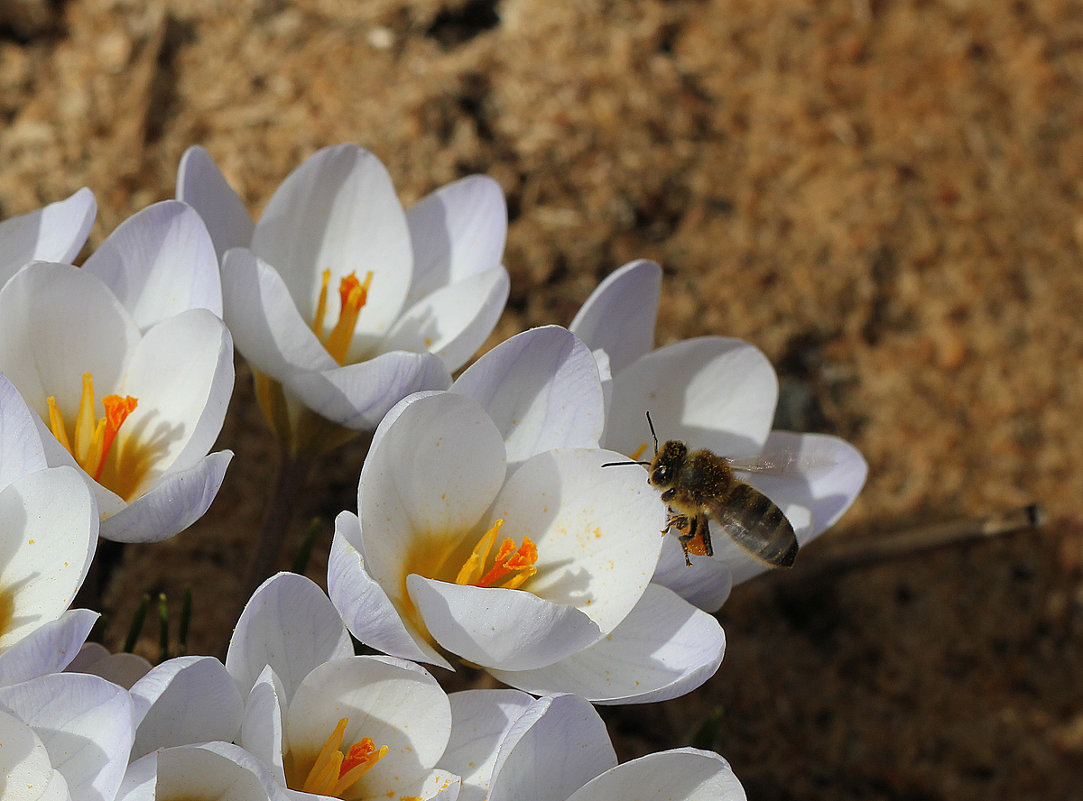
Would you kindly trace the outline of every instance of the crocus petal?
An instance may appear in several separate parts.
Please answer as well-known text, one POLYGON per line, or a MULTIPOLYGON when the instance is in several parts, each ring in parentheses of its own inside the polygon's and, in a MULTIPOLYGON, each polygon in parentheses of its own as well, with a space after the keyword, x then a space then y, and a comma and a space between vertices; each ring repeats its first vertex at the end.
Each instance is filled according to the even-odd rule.
POLYGON ((35 211, 0 221, 0 242, 4 243, 0 251, 0 287, 25 264, 36 260, 62 262, 71 262, 82 248, 92 227, 96 212, 96 201, 91 191, 85 186, 63 201, 55 202, 35 211))
POLYGON ((64 668, 67 672, 84 673, 99 676, 126 689, 130 689, 135 683, 149 672, 153 666, 148 660, 136 654, 125 652, 111 653, 102 645, 92 642, 83 644, 76 657, 64 668))
POLYGON ((331 288, 336 290, 341 279, 354 271, 361 280, 368 269, 375 273, 365 308, 360 315, 347 361, 354 361, 366 354, 387 331, 402 309, 411 282, 412 254, 406 218, 386 169, 374 155, 354 145, 339 145, 319 150, 289 175, 271 198, 253 234, 251 250, 279 272, 304 320, 313 320, 323 271, 331 271, 331 288))
POLYGON ((331 659, 353 655, 352 642, 340 616, 324 592, 308 578, 292 573, 279 573, 265 581, 253 594, 241 614, 230 642, 225 665, 237 683, 242 695, 247 696, 255 681, 267 665, 271 666, 283 684, 287 704, 303 677, 315 667, 331 659))
POLYGON ((58 619, 43 624, 0 654, 0 683, 12 684, 50 673, 63 671, 74 660, 99 616, 97 612, 83 609, 65 611, 58 619))
POLYGON ((176 195, 179 200, 189 204, 200 214, 212 239, 219 261, 230 248, 250 246, 255 225, 242 200, 229 185, 208 152, 200 146, 192 146, 185 151, 179 164, 176 195))
POLYGON ((430 633, 446 649, 473 663, 489 668, 500 666, 518 670, 548 664, 583 648, 601 636, 601 630, 587 615, 574 607, 545 600, 527 592, 497 588, 487 588, 436 581, 413 574, 407 577, 407 588, 430 633))
POLYGON ((664 587, 651 585, 635 608, 618 627, 591 647, 553 665, 531 671, 491 670, 494 676, 507 684, 537 694, 569 690, 597 704, 641 703, 665 700, 690 692, 715 674, 721 662, 725 648, 724 632, 714 617, 694 607, 664 587))
POLYGON ((403 615, 377 582, 367 573, 362 555, 351 542, 359 542, 360 528, 357 516, 345 511, 337 515, 335 532, 328 563, 328 589, 330 597, 349 630, 361 643, 389 655, 436 665, 449 669, 451 665, 432 647, 409 621, 409 616, 403 615))
POLYGON ((284 787, 286 781, 283 766, 283 752, 285 716, 284 690, 272 667, 268 665, 262 671, 252 686, 244 706, 244 715, 237 743, 267 764, 284 787))
POLYGON ((447 744, 451 727, 451 709, 446 695, 432 676, 412 663, 385 657, 350 657, 329 662, 314 669, 299 687, 287 713, 288 744, 296 760, 314 759, 339 719, 349 718, 343 742, 357 742, 369 736, 377 746, 387 745, 389 751, 363 778, 366 797, 375 797, 391 792, 396 796, 399 784, 417 779, 434 767, 447 744))
POLYGON ((707 448, 722 456, 743 456, 758 453, 769 433, 777 398, 778 387, 776 375, 770 363, 758 349, 740 340, 717 337, 704 337, 682 341, 651 352, 615 375, 609 420, 605 441, 606 446, 629 455, 650 441, 644 411, 651 411, 659 438, 684 440, 693 448, 707 448))
POLYGON ((43 469, 47 466, 43 444, 34 420, 36 416, 29 408, 13 384, 0 373, 0 490, 21 475, 43 469))
POLYGON ((605 405, 596 363, 588 348, 567 330, 556 326, 546 326, 518 334, 489 351, 459 377, 452 386, 453 392, 474 398, 485 408, 506 440, 509 462, 520 462, 535 454, 559 447, 596 447, 605 425, 605 405))
POLYGON ((213 657, 190 656, 174 658, 158 665, 132 687, 130 692, 134 707, 133 718, 138 723, 133 750, 133 756, 141 756, 159 748, 215 740, 233 741, 240 727, 243 703, 236 686, 223 665, 213 657))
POLYGON ((0 743, 4 744, 0 751, 0 776, 4 777, 4 796, 14 801, 67 801, 70 797, 65 779, 61 773, 53 768, 48 751, 34 729, 15 716, 0 710, 0 743))
POLYGON ((187 528, 203 516, 217 495, 233 453, 227 450, 209 454, 189 469, 171 473, 160 480, 146 492, 116 513, 102 520, 100 534, 104 538, 120 542, 158 542, 174 536, 187 528))
POLYGON ((606 801, 617 798, 635 798, 642 801, 745 801, 746 796, 739 782, 726 761, 715 753, 688 748, 650 754, 620 765, 594 779, 569 798, 568 801, 606 801))
POLYGON ((0 491, 0 527, 5 535, 0 541, 0 590, 7 613, 0 634, 0 649, 6 649, 43 624, 58 619, 71 603, 86 574, 95 548, 97 533, 97 513, 89 489, 74 469, 61 467, 31 473, 19 478, 0 491))
POLYGON ((408 560, 417 558, 415 551, 446 551, 457 546, 465 533, 470 532, 497 495, 505 476, 504 443, 490 418, 473 400, 449 392, 418 399, 401 408, 392 426, 380 426, 378 445, 369 452, 361 471, 358 491, 364 559, 370 575, 380 583, 391 598, 400 597, 403 577, 409 570, 408 560), (406 536, 404 532, 422 532, 416 537, 406 536))
POLYGON ((27 404, 44 419, 48 418, 47 396, 55 396, 65 420, 75 420, 82 392, 81 375, 87 371, 93 374, 96 389, 119 386, 129 356, 140 340, 138 327, 105 284, 97 277, 71 265, 36 262, 22 268, 0 291, 0 369, 19 390, 27 404))
POLYGON ((572 695, 559 695, 539 699, 515 723, 501 743, 490 790, 489 801, 509 801, 522 797, 525 791, 535 801, 562 801, 589 780, 616 765, 616 756, 603 722, 591 705, 582 699, 572 695))
POLYGON ((127 419, 117 438, 115 446, 123 451, 130 440, 146 448, 152 441, 154 464, 143 484, 134 491, 138 494, 165 473, 190 468, 207 454, 219 434, 234 384, 232 340, 222 321, 206 309, 193 309, 174 316, 148 330, 132 354, 120 392, 137 397, 140 403, 127 419))
MULTIPOLYGON (((228 743, 212 742, 198 745, 189 745, 160 750, 133 762, 124 779, 117 801, 154 801, 158 799, 215 799, 219 801, 283 801, 291 797, 275 781, 265 765, 242 748, 228 743)), ((307 796, 322 800, 324 796, 307 796)))
POLYGON ((424 297, 412 306, 399 318, 386 338, 380 345, 380 350, 430 351, 439 357, 450 371, 457 370, 479 349, 495 326, 504 308, 509 292, 509 277, 505 268, 499 266, 490 270, 470 276, 450 285, 442 287, 424 297))
POLYGON ((450 694, 453 724, 449 743, 439 762, 440 766, 461 777, 462 786, 459 801, 484 801, 488 798, 491 779, 500 744, 517 720, 537 702, 527 693, 515 690, 469 690, 450 694))
POLYGON ((442 361, 433 354, 395 351, 361 362, 318 372, 294 373, 285 383, 308 407, 340 426, 360 430, 373 430, 387 411, 404 397, 418 391, 447 388, 451 383, 451 377, 442 361))
POLYGON ((606 277, 591 294, 568 327, 592 349, 603 349, 608 356, 613 373, 619 372, 636 360, 650 351, 653 345, 662 274, 661 267, 653 261, 637 260, 624 265, 606 277))
POLYGON ((84 263, 83 269, 95 274, 107 284, 143 330, 190 308, 206 308, 221 318, 222 306, 218 260, 207 228, 195 209, 180 201, 168 200, 148 206, 120 224, 84 263))
POLYGON ((838 437, 819 434, 799 434, 783 431, 775 431, 769 436, 760 457, 770 463, 792 462, 792 469, 784 470, 780 474, 762 473, 741 474, 741 478, 770 496, 785 511, 786 504, 795 504, 809 509, 812 517, 808 526, 797 529, 798 540, 803 545, 833 525, 851 505, 864 484, 869 467, 856 448, 838 437))
POLYGON ((336 363, 302 317, 282 278, 276 270, 249 250, 240 248, 227 251, 222 262, 223 315, 239 351, 258 370, 280 381, 284 380, 295 371, 326 370, 335 367, 336 363))
POLYGON ((507 229, 507 214, 503 191, 495 180, 483 175, 471 175, 444 186, 425 197, 406 212, 414 255, 414 274, 408 301, 413 304, 426 295, 475 274, 487 271, 500 264, 505 244, 507 229))
MULTIPOLYGON (((709 612, 717 611, 728 598, 733 585, 732 573, 727 564, 711 558, 701 557, 692 557, 692 564, 688 565, 676 534, 671 532, 664 539, 662 551, 652 582, 668 588, 695 606, 709 612)), ((719 534, 720 539, 727 539, 725 534, 719 534)))
POLYGON ((132 738, 131 704, 125 690, 96 676, 58 673, 44 676, 9 687, 0 688, 0 705, 8 709, 35 729, 47 749, 53 764, 64 775, 73 797, 88 801, 112 801, 126 769, 132 738))

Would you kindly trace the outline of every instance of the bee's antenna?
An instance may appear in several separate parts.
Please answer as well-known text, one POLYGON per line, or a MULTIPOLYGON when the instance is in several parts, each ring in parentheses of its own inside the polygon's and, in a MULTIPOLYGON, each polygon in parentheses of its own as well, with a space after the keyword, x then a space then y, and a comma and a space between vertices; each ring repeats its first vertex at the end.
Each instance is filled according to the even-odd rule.
POLYGON ((625 465, 639 465, 650 466, 652 462, 646 461, 623 461, 621 462, 617 462, 605 463, 600 466, 603 467, 625 465))
POLYGON ((658 449, 658 442, 653 423, 649 410, 645 412, 648 423, 652 436, 654 443, 654 450, 657 455, 658 449))

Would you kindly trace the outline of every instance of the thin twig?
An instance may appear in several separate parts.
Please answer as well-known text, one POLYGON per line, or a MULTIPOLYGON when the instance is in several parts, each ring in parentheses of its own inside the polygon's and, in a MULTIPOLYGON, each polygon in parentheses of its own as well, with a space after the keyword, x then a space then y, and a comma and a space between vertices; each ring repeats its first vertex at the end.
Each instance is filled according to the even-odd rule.
MULTIPOLYGON (((1031 530, 1041 527, 1045 521, 1045 513, 1038 504, 1031 504, 1003 513, 977 518, 968 518, 932 524, 924 524, 874 538, 830 542, 816 548, 804 562, 811 569, 825 573, 832 573, 898 558, 903 558, 926 551, 968 542, 1031 530)), ((799 557, 798 566, 803 563, 799 557)))

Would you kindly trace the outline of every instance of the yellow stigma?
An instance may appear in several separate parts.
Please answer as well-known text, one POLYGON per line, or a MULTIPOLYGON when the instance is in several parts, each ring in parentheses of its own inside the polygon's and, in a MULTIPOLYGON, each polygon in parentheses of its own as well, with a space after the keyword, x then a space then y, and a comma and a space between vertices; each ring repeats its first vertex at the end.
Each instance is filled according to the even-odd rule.
POLYGON ((304 792, 330 796, 341 798, 343 793, 351 787, 389 751, 388 746, 384 745, 377 749, 371 738, 366 737, 350 746, 344 754, 341 749, 342 741, 349 718, 342 718, 328 738, 304 780, 300 789, 304 792))
POLYGON ((501 542, 491 568, 483 574, 489 553, 496 541, 497 535, 504 523, 504 519, 498 519, 480 539, 458 573, 455 580, 457 584, 484 587, 498 586, 508 589, 519 589, 523 583, 537 572, 536 564, 538 556, 536 545, 528 537, 524 537, 521 545, 517 547, 512 539, 506 538, 501 542))
POLYGON ((48 396, 49 421, 52 432, 57 439, 72 455, 83 469, 97 481, 101 480, 102 473, 120 427, 137 406, 138 400, 130 396, 124 398, 110 394, 101 400, 106 414, 98 419, 95 415, 95 399, 92 374, 88 372, 82 375, 82 391, 79 409, 74 427, 73 438, 69 439, 64 421, 54 396, 48 396))
POLYGON ((630 453, 630 459, 633 461, 639 461, 647 448, 647 443, 641 443, 631 455, 630 453))
POLYGON ((321 287, 312 326, 313 331, 332 357, 341 365, 345 364, 349 348, 361 309, 365 306, 373 277, 372 271, 368 271, 363 282, 358 280, 354 271, 342 278, 339 285, 340 305, 339 319, 327 335, 323 334, 327 308, 327 299, 331 274, 329 269, 322 272, 321 287))

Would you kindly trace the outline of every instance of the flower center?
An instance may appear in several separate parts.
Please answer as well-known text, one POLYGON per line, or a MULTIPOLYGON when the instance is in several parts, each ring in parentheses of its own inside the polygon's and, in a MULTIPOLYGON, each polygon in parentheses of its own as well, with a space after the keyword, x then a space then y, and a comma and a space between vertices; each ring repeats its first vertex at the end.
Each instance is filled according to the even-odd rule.
POLYGON ((455 582, 461 585, 473 585, 481 587, 499 586, 508 589, 519 589, 523 583, 537 572, 536 563, 538 556, 536 545, 529 537, 524 537, 521 545, 517 547, 512 539, 506 538, 502 541, 498 549, 491 568, 483 574, 489 554, 504 520, 499 518, 480 539, 458 573, 455 582))
POLYGON ((388 746, 384 745, 377 749, 371 738, 366 737, 350 746, 344 754, 341 749, 342 741, 349 718, 341 718, 324 745, 304 780, 300 789, 304 792, 332 796, 340 799, 343 793, 353 785, 389 751, 388 746))
POLYGON ((363 282, 359 281, 354 271, 341 279, 339 288, 340 302, 340 311, 338 320, 331 330, 325 336, 323 332, 327 309, 327 298, 331 274, 330 270, 324 270, 322 274, 322 282, 312 329, 327 351, 340 365, 344 365, 360 312, 366 303, 369 290, 373 277, 372 271, 368 271, 363 282))
POLYGON ((101 400, 106 416, 95 418, 95 400, 92 375, 88 372, 82 375, 82 391, 79 409, 73 431, 73 438, 69 439, 64 421, 54 395, 47 398, 50 428, 55 437, 72 455, 80 466, 98 482, 101 478, 103 470, 120 427, 137 406, 138 400, 130 396, 123 398, 117 395, 108 395, 101 400))

